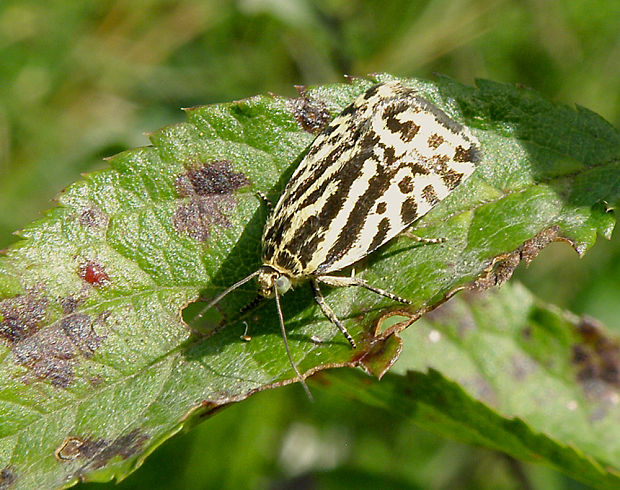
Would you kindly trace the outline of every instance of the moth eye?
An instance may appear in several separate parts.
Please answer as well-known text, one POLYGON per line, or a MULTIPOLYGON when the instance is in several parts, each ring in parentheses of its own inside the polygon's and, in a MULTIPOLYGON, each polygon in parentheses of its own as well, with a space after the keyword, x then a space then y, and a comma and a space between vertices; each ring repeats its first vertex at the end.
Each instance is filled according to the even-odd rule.
POLYGON ((291 287, 291 282, 290 280, 287 276, 281 275, 275 279, 275 286, 278 292, 278 293, 283 294, 287 292, 291 287))

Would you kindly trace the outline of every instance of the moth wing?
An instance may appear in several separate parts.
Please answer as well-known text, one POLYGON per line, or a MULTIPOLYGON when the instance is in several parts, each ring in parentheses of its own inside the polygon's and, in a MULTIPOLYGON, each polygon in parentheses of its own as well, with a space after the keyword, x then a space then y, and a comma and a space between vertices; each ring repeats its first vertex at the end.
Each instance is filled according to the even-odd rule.
POLYGON ((397 235, 426 213, 473 173, 480 159, 478 142, 468 130, 411 89, 396 81, 374 86, 359 97, 328 125, 316 139, 292 176, 266 224, 263 235, 263 263, 294 276, 324 274, 340 270, 358 261, 397 235))

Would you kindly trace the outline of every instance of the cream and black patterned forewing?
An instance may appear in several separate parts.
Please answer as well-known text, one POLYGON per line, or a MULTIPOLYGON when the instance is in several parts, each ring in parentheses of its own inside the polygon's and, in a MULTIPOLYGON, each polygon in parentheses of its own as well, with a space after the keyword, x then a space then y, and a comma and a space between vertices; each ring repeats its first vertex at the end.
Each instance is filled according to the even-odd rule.
POLYGON ((313 143, 297 169, 292 176, 266 224, 263 235, 263 262, 294 279, 327 274, 340 270, 358 261, 398 234, 426 213, 473 173, 479 161, 478 142, 468 130, 414 91, 398 82, 389 82, 374 86, 359 97, 329 124, 313 143))

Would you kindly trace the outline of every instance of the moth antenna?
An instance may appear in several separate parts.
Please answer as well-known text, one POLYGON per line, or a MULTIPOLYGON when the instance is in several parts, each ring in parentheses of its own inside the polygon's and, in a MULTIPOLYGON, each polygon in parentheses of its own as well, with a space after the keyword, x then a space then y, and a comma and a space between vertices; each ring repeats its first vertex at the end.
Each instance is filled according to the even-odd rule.
POLYGON ((204 314, 208 310, 216 304, 227 295, 231 292, 244 284, 248 282, 259 274, 260 270, 259 269, 234 284, 226 289, 212 300, 194 317, 193 316, 192 322, 199 320, 204 314))
POLYGON ((314 401, 309 389, 304 379, 301 375, 296 365, 293 360, 290 350, 284 323, 283 313, 281 308, 279 294, 277 289, 274 285, 273 291, 274 289, 277 311, 278 313, 281 331, 284 342, 286 352, 290 363, 297 377, 310 401, 314 401))

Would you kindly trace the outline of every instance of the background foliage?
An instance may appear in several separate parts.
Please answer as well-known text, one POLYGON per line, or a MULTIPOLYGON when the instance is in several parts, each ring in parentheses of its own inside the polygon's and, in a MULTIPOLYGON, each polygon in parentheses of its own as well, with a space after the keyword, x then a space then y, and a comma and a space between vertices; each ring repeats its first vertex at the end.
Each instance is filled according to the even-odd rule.
MULTIPOLYGON (((620 8, 616 2, 601 1, 387 1, 378 9, 373 1, 307 1, 295 0, 94 2, 5 0, 0 9, 0 248, 14 241, 9 233, 36 218, 58 191, 77 178, 79 173, 105 167, 102 157, 148 142, 142 133, 185 119, 178 108, 238 98, 269 91, 294 96, 294 84, 340 81, 343 73, 359 75, 378 70, 426 78, 439 71, 468 84, 479 77, 533 86, 552 100, 589 107, 617 126, 620 121, 620 8)), ((362 474, 369 487, 377 481, 397 487, 520 487, 526 482, 537 488, 574 488, 577 484, 545 468, 518 463, 501 455, 442 440, 411 426, 411 422, 363 405, 354 406, 333 391, 317 392, 318 403, 310 406, 297 386, 261 394, 227 410, 189 434, 178 436, 158 451, 122 486, 182 488, 281 486, 311 479, 336 488, 362 474)), ((598 318, 619 332, 620 241, 600 242, 580 261, 567 245, 553 244, 520 277, 540 298, 598 318)))

